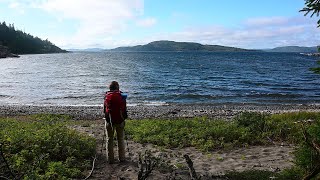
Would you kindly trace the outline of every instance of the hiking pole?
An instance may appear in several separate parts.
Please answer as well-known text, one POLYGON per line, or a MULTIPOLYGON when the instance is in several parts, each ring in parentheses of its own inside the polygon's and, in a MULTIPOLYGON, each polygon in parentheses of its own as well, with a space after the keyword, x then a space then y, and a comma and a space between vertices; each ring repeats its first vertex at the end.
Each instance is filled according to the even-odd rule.
POLYGON ((113 126, 111 117, 111 113, 109 113, 110 124, 113 132, 113 126))
POLYGON ((106 118, 103 118, 104 123, 103 136, 101 148, 101 154, 103 149, 103 148, 105 144, 104 145, 106 138, 106 118))
MULTIPOLYGON (((117 142, 117 136, 118 135, 114 136, 114 130, 111 117, 111 113, 109 113, 109 115, 110 123, 113 135, 115 139, 115 142, 117 142)), ((119 149, 118 145, 117 143, 117 146, 119 149)))
POLYGON ((129 148, 127 135, 125 131, 125 127, 124 129, 125 139, 126 141, 127 147, 127 151, 129 154, 129 148))
MULTIPOLYGON (((127 148, 128 154, 129 152, 129 148, 128 144, 127 135, 125 131, 125 126, 123 129, 125 137, 127 148)), ((120 113, 121 118, 124 120, 124 124, 125 122, 125 118, 124 118, 122 113, 120 113)))

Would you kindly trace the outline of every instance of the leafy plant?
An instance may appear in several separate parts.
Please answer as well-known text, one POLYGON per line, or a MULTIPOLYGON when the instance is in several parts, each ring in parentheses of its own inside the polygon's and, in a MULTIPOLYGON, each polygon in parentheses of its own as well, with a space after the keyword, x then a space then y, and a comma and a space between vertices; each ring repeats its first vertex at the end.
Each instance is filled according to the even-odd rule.
POLYGON ((320 120, 315 120, 317 121, 313 122, 310 120, 306 122, 302 122, 303 136, 304 134, 304 141, 301 142, 299 147, 295 153, 295 164, 302 169, 306 171, 304 179, 306 180, 315 177, 320 177, 319 172, 320 174, 320 120), (308 122, 312 124, 308 125, 307 124, 308 122))
POLYGON ((191 120, 145 120, 137 121, 131 120, 127 121, 126 132, 132 136, 133 140, 144 143, 151 143, 162 146, 171 147, 182 147, 195 146, 205 151, 212 150, 212 149, 239 146, 243 144, 248 142, 247 135, 247 128, 243 127, 238 127, 236 123, 232 123, 220 120, 211 120, 203 118, 196 118, 191 120))
POLYGON ((250 180, 269 180, 271 176, 272 178, 274 175, 274 173, 269 171, 255 170, 250 170, 241 172, 232 171, 228 172, 223 176, 225 179, 232 180, 243 180, 245 179, 250 180))
POLYGON ((37 179, 66 179, 83 177, 82 172, 90 166, 89 162, 94 154, 96 146, 94 139, 86 135, 81 134, 73 130, 68 129, 64 122, 70 117, 62 115, 43 115, 33 115, 28 117, 29 121, 20 121, 10 118, 0 119, 0 141, 3 146, 3 153, 8 160, 11 168, 16 173, 16 178, 37 179))

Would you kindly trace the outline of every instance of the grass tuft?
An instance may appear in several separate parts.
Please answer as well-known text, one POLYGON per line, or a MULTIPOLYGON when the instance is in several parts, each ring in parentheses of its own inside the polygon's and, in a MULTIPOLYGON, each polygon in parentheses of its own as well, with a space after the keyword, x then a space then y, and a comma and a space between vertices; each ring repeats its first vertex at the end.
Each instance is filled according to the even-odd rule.
POLYGON ((281 114, 269 115, 258 113, 244 112, 232 121, 216 120, 212 120, 205 118, 182 119, 174 120, 128 120, 127 122, 126 131, 134 141, 142 143, 150 143, 168 148, 183 147, 196 147, 204 151, 208 151, 216 149, 221 149, 239 147, 246 145, 265 145, 269 144, 273 141, 279 142, 284 141, 292 143, 299 143, 302 139, 301 127, 295 122, 311 119, 319 121, 320 119, 320 113, 315 113, 301 112, 281 114))
POLYGON ((3 146, 3 151, 5 156, 8 160, 11 168, 18 178, 22 175, 21 179, 60 179, 81 178, 85 176, 81 173, 89 167, 91 159, 95 152, 95 139, 72 130, 68 129, 65 122, 70 117, 62 115, 48 115, 43 114, 39 115, 32 115, 28 117, 28 121, 20 121, 13 118, 6 118, 0 119, 0 142, 3 146))

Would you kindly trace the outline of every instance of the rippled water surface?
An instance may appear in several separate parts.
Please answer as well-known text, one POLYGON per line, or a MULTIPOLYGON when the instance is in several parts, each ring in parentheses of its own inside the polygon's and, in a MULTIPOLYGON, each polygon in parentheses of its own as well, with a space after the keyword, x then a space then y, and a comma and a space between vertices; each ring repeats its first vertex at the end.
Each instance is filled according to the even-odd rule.
POLYGON ((238 53, 172 52, 145 52, 115 53, 107 52, 103 53, 78 53, 31 55, 24 55, 17 59, 0 59, 0 104, 62 105, 102 105, 103 96, 109 82, 113 80, 119 81, 122 91, 128 92, 128 104, 133 105, 141 104, 148 105, 157 105, 175 103, 193 104, 238 103, 279 104, 307 104, 320 103, 320 75, 314 74, 307 69, 316 66, 317 58, 304 56, 296 53, 272 53, 254 52, 238 53))

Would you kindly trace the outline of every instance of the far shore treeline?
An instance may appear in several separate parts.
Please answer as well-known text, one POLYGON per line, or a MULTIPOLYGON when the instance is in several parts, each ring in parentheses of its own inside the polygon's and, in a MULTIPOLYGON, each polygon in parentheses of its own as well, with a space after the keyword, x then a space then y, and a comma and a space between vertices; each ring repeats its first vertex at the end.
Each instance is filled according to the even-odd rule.
POLYGON ((216 45, 205 45, 197 43, 191 42, 179 42, 164 40, 160 41, 154 41, 149 43, 145 45, 140 45, 128 47, 120 47, 113 49, 110 50, 113 51, 201 51, 222 52, 239 52, 250 51, 254 51, 256 50, 240 49, 242 48, 231 47, 216 45))
POLYGON ((55 53, 68 52, 56 46, 48 40, 43 40, 37 37, 35 37, 31 35, 20 30, 16 30, 13 23, 8 25, 7 26, 6 22, 2 22, 1 24, 0 22, 0 49, 2 56, 10 56, 11 53, 18 54, 36 54, 51 53, 55 53))

